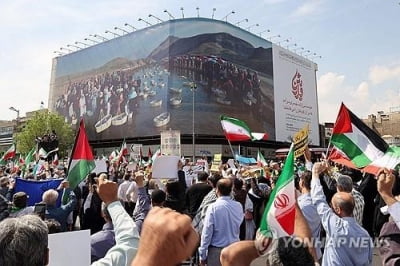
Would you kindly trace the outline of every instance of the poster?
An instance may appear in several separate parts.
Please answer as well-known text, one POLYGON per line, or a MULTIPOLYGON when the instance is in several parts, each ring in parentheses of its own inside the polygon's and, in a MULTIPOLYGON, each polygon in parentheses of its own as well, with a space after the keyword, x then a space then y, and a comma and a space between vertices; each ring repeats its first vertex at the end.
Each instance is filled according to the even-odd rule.
POLYGON ((297 158, 303 155, 304 151, 308 145, 309 137, 308 139, 309 128, 308 123, 307 125, 295 134, 294 134, 293 138, 294 148, 294 154, 295 158, 297 158))
POLYGON ((178 179, 178 162, 181 158, 178 156, 170 156, 164 155, 156 158, 157 159, 153 162, 152 171, 152 178, 155 179, 178 179))
POLYGON ((166 131, 162 131, 161 134, 161 153, 167 155, 181 156, 181 148, 180 131, 176 130, 168 130, 166 131))

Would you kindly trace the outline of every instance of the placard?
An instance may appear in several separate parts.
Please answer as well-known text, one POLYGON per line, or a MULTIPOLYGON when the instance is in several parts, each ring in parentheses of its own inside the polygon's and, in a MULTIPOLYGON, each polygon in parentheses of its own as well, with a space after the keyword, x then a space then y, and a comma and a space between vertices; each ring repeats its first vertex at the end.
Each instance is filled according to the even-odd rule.
POLYGON ((131 152, 130 151, 130 156, 133 160, 137 161, 141 159, 141 154, 142 146, 144 145, 140 144, 131 144, 130 148, 131 152))
POLYGON ((62 233, 50 234, 48 236, 49 258, 49 266, 86 266, 90 265, 91 244, 90 243, 90 230, 83 230, 79 231, 67 232, 62 233))
POLYGON ((299 157, 303 155, 304 151, 308 145, 309 138, 309 125, 307 124, 306 126, 294 134, 293 138, 294 146, 294 154, 295 158, 299 157))
POLYGON ((92 171, 92 173, 97 173, 95 174, 103 173, 107 173, 107 167, 106 160, 102 159, 100 160, 95 160, 95 167, 92 171))
POLYGON ((178 162, 181 158, 178 156, 170 156, 164 155, 156 158, 153 163, 152 170, 152 178, 155 179, 177 179, 178 177, 178 162))
POLYGON ((180 131, 176 130, 169 130, 165 131, 161 131, 161 153, 166 155, 181 156, 181 146, 180 135, 180 131))

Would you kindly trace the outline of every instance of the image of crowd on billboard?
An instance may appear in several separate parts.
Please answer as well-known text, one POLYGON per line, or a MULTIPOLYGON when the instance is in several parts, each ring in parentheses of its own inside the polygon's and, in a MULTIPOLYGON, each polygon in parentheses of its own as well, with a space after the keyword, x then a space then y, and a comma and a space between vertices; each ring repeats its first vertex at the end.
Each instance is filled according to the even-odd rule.
POLYGON ((254 131, 265 132, 274 132, 274 102, 272 68, 272 48, 255 47, 241 39, 226 33, 213 33, 181 38, 170 36, 148 55, 148 57, 135 60, 120 58, 111 61, 101 68, 103 72, 94 70, 79 79, 70 80, 61 95, 55 100, 55 110, 65 116, 66 122, 76 126, 80 117, 85 118, 87 131, 91 139, 105 139, 129 137, 157 135, 163 130, 170 128, 179 130, 184 134, 192 134, 192 123, 194 118, 196 134, 223 135, 219 120, 220 114, 227 114, 246 121, 254 131), (194 102, 195 117, 192 116, 194 102))

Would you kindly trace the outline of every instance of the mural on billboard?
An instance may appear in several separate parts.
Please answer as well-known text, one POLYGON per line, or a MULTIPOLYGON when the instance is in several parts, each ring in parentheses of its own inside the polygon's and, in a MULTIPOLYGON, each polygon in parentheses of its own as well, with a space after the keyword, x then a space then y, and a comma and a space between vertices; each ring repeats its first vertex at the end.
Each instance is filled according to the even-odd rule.
MULTIPOLYGON (((164 27, 165 38, 153 46, 146 56, 135 55, 122 57, 115 57, 104 64, 91 69, 70 74, 57 76, 53 85, 54 109, 65 117, 67 122, 76 125, 80 117, 84 117, 90 139, 94 140, 157 135, 169 128, 179 130, 184 134, 192 134, 193 105, 194 101, 195 134, 223 135, 218 116, 225 114, 244 120, 255 132, 268 132, 271 139, 275 139, 274 99, 272 57, 272 46, 265 40, 265 47, 255 46, 241 37, 234 36, 228 29, 238 29, 224 22, 225 32, 195 33, 180 36, 177 28, 164 27)), ((255 39, 254 35, 245 33, 255 39)))

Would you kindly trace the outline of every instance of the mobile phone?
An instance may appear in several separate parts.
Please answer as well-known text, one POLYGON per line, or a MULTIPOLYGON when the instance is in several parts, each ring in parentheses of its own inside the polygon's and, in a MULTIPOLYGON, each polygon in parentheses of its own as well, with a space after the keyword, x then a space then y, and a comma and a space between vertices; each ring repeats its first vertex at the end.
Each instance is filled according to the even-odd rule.
POLYGON ((39 218, 40 216, 43 221, 45 218, 46 204, 44 203, 36 203, 34 209, 34 213, 39 215, 39 218))

